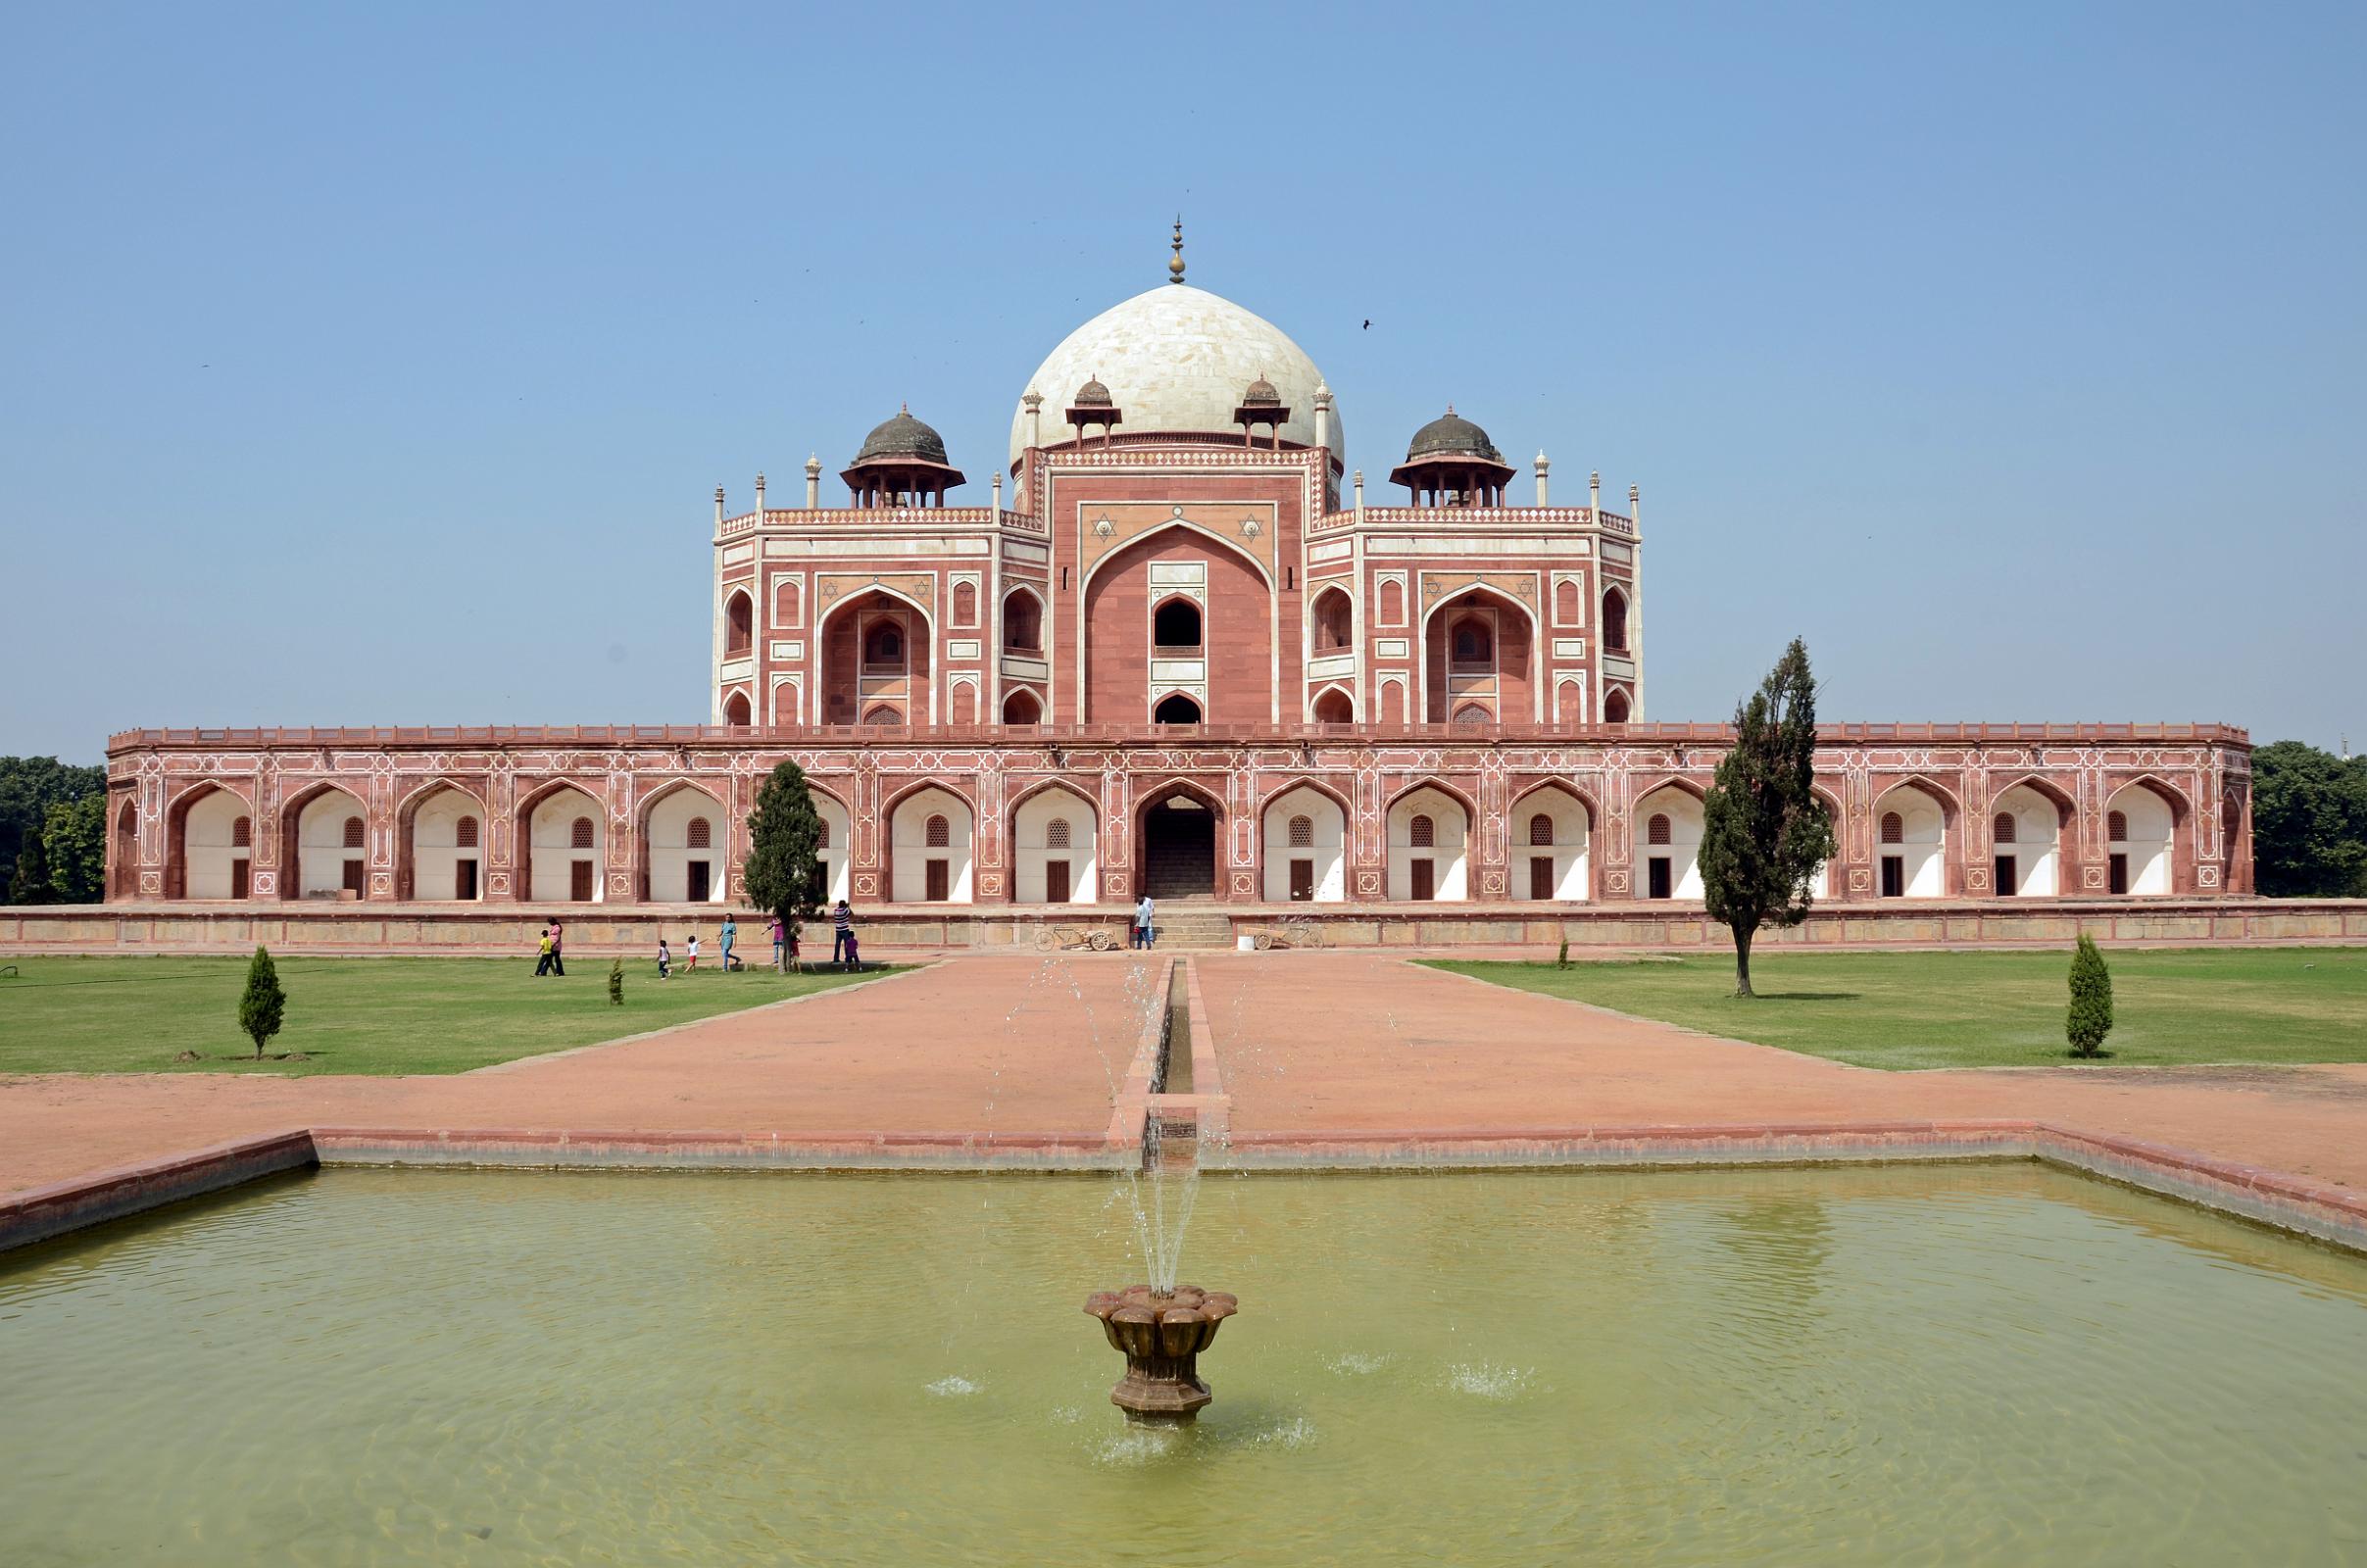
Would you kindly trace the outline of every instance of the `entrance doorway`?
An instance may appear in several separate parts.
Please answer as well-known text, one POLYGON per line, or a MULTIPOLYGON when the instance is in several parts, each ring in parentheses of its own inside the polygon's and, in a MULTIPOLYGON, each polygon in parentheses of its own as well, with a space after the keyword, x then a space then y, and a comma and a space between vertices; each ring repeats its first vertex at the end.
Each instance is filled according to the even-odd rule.
POLYGON ((950 861, 942 858, 932 858, 925 861, 923 898, 926 903, 950 902, 950 861))
POLYGON ((1880 862, 1880 896, 1884 898, 1903 898, 1905 883, 1903 856, 1884 856, 1880 862))
POLYGON ((570 861, 569 902, 586 903, 592 902, 594 863, 586 858, 570 861))
POLYGON ((687 879, 686 897, 688 902, 700 903, 709 902, 711 891, 711 878, 710 861, 694 860, 686 863, 687 879))
POLYGON ((2002 897, 2014 896, 2018 891, 2017 870, 2017 857, 2010 855, 1998 855, 1994 858, 1994 876, 1996 893, 2002 897))
POLYGON ((242 900, 249 898, 251 889, 251 862, 243 858, 231 861, 230 898, 242 900))
POLYGON ((1070 863, 1066 860, 1047 860, 1046 865, 1046 902, 1052 904, 1065 904, 1071 900, 1070 863))
POLYGON ((1312 902, 1314 889, 1314 861, 1310 858, 1294 858, 1289 863, 1289 899, 1294 902, 1312 902))
POLYGON ((1648 859, 1648 885, 1647 898, 1654 900, 1666 900, 1672 898, 1671 859, 1667 857, 1652 857, 1648 859))
POLYGON ((1427 902, 1435 900, 1435 875, 1436 861, 1427 858, 1411 859, 1409 866, 1409 895, 1412 901, 1427 902))
POLYGON ((1143 887, 1155 900, 1208 899, 1216 896, 1216 814, 1198 799, 1178 794, 1155 803, 1143 812, 1143 887))
POLYGON ((1553 871, 1555 863, 1551 856, 1534 856, 1529 858, 1529 898, 1536 901, 1552 901, 1555 895, 1553 871))
POLYGON ((2113 895, 2126 895, 2129 890, 2129 857, 2124 853, 2111 853, 2108 859, 2108 892, 2113 895))
POLYGON ((477 861, 473 859, 462 859, 455 862, 455 899, 462 901, 473 901, 478 897, 477 861))

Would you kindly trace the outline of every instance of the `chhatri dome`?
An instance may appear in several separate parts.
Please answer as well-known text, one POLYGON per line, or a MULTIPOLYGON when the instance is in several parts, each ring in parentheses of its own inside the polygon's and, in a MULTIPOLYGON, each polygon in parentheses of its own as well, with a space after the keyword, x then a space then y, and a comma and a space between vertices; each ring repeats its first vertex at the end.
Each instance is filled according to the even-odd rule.
MULTIPOLYGON (((1308 356, 1281 329, 1241 306, 1181 281, 1180 268, 1175 278, 1103 312, 1070 333, 1053 350, 1021 390, 1039 393, 1049 408, 1042 438, 1050 445, 1072 438, 1054 411, 1089 380, 1103 383, 1122 415, 1125 434, 1205 432, 1228 445, 1241 445, 1235 414, 1251 384, 1263 380, 1292 413, 1279 431, 1284 442, 1311 446, 1315 439, 1315 395, 1324 378, 1308 356)), ((1010 440, 1010 460, 1015 465, 1026 444, 1027 413, 1023 397, 1014 408, 1010 440)), ((1335 463, 1344 463, 1344 428, 1336 405, 1330 416, 1329 441, 1335 463)))

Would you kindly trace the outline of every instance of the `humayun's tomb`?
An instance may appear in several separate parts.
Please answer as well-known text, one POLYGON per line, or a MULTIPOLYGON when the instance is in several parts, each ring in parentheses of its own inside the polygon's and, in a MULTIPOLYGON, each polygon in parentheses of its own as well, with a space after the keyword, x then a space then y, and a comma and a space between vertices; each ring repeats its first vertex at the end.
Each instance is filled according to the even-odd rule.
MULTIPOLYGON (((762 779, 784 757, 808 770, 828 824, 824 886, 856 904, 877 942, 1006 943, 1047 920, 1112 920, 1144 889, 1165 901, 1168 929, 1207 941, 1290 912, 1318 917, 1342 940, 1716 941, 1701 909, 1695 848, 1725 723, 1648 723, 1640 492, 1604 499, 1596 477, 1555 505, 1540 453, 1531 505, 1510 498, 1518 472, 1478 421, 1451 408, 1412 433, 1381 498, 1349 464, 1344 413, 1314 364, 1282 330, 1183 279, 1179 236, 1169 279, 1076 327, 1019 387, 988 506, 946 504, 966 481, 935 430, 907 411, 879 422, 839 474, 848 502, 825 507, 823 465, 808 461, 801 506, 714 502, 711 721, 686 726, 130 730, 109 744, 111 921, 91 941, 453 945, 508 940, 562 905, 581 905, 578 941, 626 941, 738 901, 745 819, 762 779)), ((2049 938, 2101 919, 2127 935, 2242 936, 2261 915, 2250 894, 2247 735, 2217 724, 1828 724, 1819 766, 1842 845, 1804 940, 2049 938)))

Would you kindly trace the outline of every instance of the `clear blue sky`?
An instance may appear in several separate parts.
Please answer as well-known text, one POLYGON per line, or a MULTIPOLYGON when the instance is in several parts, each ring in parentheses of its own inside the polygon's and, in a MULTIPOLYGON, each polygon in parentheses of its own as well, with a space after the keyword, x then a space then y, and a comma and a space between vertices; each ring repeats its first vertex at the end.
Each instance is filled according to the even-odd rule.
POLYGON ((1652 716, 1721 718, 1796 631, 1808 637, 1833 717, 2225 719, 2271 738, 2367 742, 2366 483, 2367 7, 1974 6, 1326 9, 1280 5, 882 8, 17 7, 0 66, 1 751, 95 760, 109 731, 142 724, 691 720, 705 717, 712 486, 794 499, 809 450, 835 469, 902 399, 944 431, 981 505, 1016 394, 1049 347, 1084 318, 1159 280, 1169 218, 1185 213, 1192 280, 1274 319, 1307 347, 1339 394, 1356 463, 1376 479, 1449 398, 1520 460, 1549 449, 1562 496, 1644 486, 1652 716))

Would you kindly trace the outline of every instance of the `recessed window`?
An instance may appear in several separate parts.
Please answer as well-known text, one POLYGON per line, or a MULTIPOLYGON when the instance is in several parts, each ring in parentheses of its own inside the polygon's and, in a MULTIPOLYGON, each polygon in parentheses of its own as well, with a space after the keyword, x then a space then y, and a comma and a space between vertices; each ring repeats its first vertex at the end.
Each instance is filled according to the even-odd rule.
POLYGON ((2107 812, 2107 838, 2113 842, 2127 842, 2130 837, 2127 818, 2124 812, 2117 810, 2107 812))
POLYGON ((1605 695, 1603 707, 1603 716, 1605 723, 1622 724, 1628 721, 1630 710, 1629 700, 1624 692, 1613 690, 1605 695))
POLYGON ((1161 724, 1197 724, 1202 722, 1202 711, 1196 700, 1181 694, 1171 694, 1158 704, 1154 713, 1155 721, 1161 724))
POLYGON ((1603 597, 1602 628, 1603 641, 1607 650, 1623 654, 1629 652, 1628 619, 1628 604, 1624 595, 1616 588, 1606 591, 1603 597))
POLYGON ((472 815, 464 815, 456 822, 455 839, 458 848, 476 848, 479 844, 479 820, 472 815))
POLYGON ((1071 826, 1067 818, 1055 818, 1047 825, 1046 844, 1047 849, 1066 850, 1072 847, 1071 826))
POLYGON ((1554 843, 1553 824, 1551 814, 1539 812, 1532 815, 1529 825, 1529 842, 1532 847, 1542 846, 1549 847, 1554 843))
POLYGON ((1647 841, 1649 846, 1668 846, 1672 843, 1670 818, 1664 813, 1655 813, 1648 820, 1647 841))
POLYGON ((950 820, 943 814, 932 814, 927 818, 924 829, 925 845, 930 848, 950 848, 950 820))
POLYGON ((1993 838, 1997 844, 2011 844, 2016 842, 2016 822, 2011 812, 2001 812, 1996 814, 1993 824, 1993 838))
POLYGON ((1435 819, 1427 813, 1415 813, 1409 821, 1409 844, 1416 848, 1429 848, 1435 845, 1435 819))
POLYGON ((1306 814, 1295 814, 1288 821, 1288 847, 1293 848, 1311 848, 1313 828, 1311 817, 1306 814))
POLYGON ((726 657, 745 657, 752 649, 752 600, 744 593, 736 593, 727 601, 726 612, 727 624, 726 657))
POLYGON ((686 847, 693 849, 708 849, 712 847, 712 825, 708 818, 696 817, 689 821, 686 832, 686 847))
POLYGON ((343 847, 349 849, 360 849, 366 847, 366 831, 364 819, 358 816, 347 817, 343 825, 343 847))
POLYGON ((1041 605, 1032 593, 1021 590, 1009 594, 1003 603, 1003 646, 1008 652, 1038 653, 1043 648, 1041 605))
POLYGON ((235 819, 232 826, 231 843, 233 848, 250 848, 252 841, 252 817, 242 815, 235 819))
POLYGON ((572 820, 570 832, 570 847, 576 849, 592 849, 595 844, 595 827, 592 819, 587 816, 579 816, 572 820))
POLYGON ((1903 820, 1900 812, 1891 811, 1883 814, 1880 820, 1880 841, 1887 845, 1903 844, 1903 820))
POLYGON ((1203 618, 1200 607, 1189 599, 1173 598, 1160 604, 1154 612, 1154 641, 1160 652, 1198 651, 1203 640, 1203 618))

